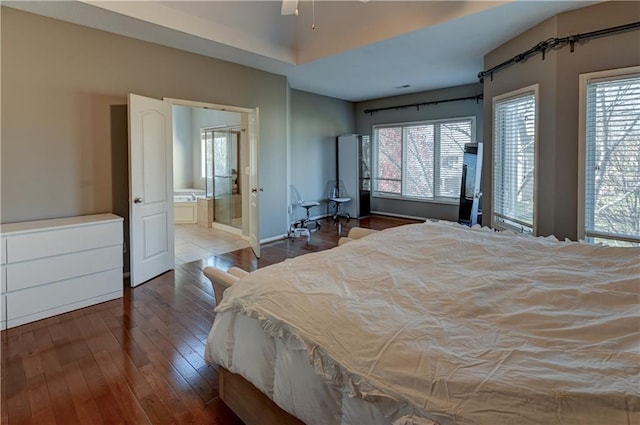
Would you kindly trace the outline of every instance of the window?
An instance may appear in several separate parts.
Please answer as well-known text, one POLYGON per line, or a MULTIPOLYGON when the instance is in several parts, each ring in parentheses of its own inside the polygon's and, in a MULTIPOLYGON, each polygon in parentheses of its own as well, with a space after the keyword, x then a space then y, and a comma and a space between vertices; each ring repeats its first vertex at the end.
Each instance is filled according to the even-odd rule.
POLYGON ((204 179, 208 177, 211 178, 213 173, 212 174, 213 166, 213 131, 204 129, 201 132, 201 178, 204 179))
POLYGON ((578 233, 579 238, 592 242, 601 242, 618 246, 640 244, 640 67, 622 69, 580 75, 580 146, 579 150, 580 172, 579 180, 578 233))
POLYGON ((527 233, 534 233, 535 192, 537 121, 536 107, 538 86, 535 85, 493 98, 494 125, 493 150, 493 203, 492 226, 527 233))
POLYGON ((230 165, 229 161, 230 149, 235 148, 237 153, 237 144, 229 144, 233 137, 231 133, 226 129, 219 130, 213 129, 201 129, 201 178, 212 178, 215 170, 215 174, 224 175, 230 175, 231 173, 229 169, 230 165))
POLYGON ((475 117, 466 117, 457 119, 374 126, 374 168, 373 195, 381 197, 394 197, 404 199, 435 201, 455 203, 459 201, 464 145, 475 141, 475 117))

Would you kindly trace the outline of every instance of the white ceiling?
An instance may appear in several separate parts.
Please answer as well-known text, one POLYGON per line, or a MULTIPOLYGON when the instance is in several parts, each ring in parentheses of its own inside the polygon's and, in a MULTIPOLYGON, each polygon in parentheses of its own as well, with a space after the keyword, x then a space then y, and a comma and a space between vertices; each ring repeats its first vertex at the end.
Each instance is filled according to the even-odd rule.
POLYGON ((241 64, 287 76, 292 88, 353 101, 358 101, 435 89, 476 82, 483 65, 483 56, 501 44, 540 22, 561 12, 590 5, 599 1, 346 1, 299 1, 299 16, 281 16, 281 1, 270 0, 256 1, 87 1, 3 1, 4 5, 47 16, 241 64))

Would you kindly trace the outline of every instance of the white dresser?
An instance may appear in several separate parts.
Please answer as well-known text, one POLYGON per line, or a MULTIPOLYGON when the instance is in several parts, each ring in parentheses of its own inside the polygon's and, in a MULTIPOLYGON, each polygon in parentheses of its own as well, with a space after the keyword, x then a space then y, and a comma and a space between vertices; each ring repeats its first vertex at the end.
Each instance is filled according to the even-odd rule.
POLYGON ((97 214, 84 216, 6 224, 0 225, 0 277, 1 283, 0 306, 1 328, 6 329, 87 306, 122 297, 123 291, 123 218, 112 214, 97 214))

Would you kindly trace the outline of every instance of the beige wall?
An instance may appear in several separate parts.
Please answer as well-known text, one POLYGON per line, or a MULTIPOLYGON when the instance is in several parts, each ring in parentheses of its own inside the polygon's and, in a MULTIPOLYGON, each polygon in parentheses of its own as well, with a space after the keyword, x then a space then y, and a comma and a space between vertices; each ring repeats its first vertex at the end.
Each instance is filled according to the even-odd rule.
MULTIPOLYGON (((337 136, 354 132, 354 114, 353 103, 302 91, 291 90, 291 173, 291 184, 296 186, 302 197, 307 200, 320 201, 322 205, 311 210, 310 214, 315 216, 326 213, 326 201, 325 187, 328 181, 336 179, 336 140, 337 136)), ((299 207, 292 218, 300 218, 305 212, 299 207)))
MULTIPOLYGON (((545 60, 539 55, 495 73, 493 79, 487 78, 484 83, 485 163, 483 175, 485 224, 490 222, 492 199, 491 175, 492 169, 492 134, 493 122, 491 101, 494 96, 536 83, 540 84, 539 101, 539 118, 538 195, 536 212, 539 235, 554 234, 560 238, 576 239, 578 152, 578 84, 579 74, 640 64, 640 36, 638 30, 626 33, 594 39, 582 44, 577 44, 572 54, 568 47, 547 53, 545 60)), ((640 11, 639 2, 607 2, 558 15, 538 25, 491 52, 485 56, 485 70, 532 47, 539 42, 552 37, 563 37, 633 22, 640 21, 640 11)))
POLYGON ((286 200, 286 121, 287 83, 284 77, 194 54, 2 7, 1 24, 2 131, 1 164, 2 194, 1 219, 3 223, 105 212, 124 214, 128 200, 126 143, 126 116, 122 109, 129 92, 155 98, 170 97, 247 107, 260 107, 260 184, 265 191, 261 201, 261 238, 267 238, 282 233, 286 227, 286 215, 282 213, 286 200))
MULTIPOLYGON (((475 90, 474 85, 357 103, 355 113, 351 103, 288 89, 285 77, 141 41, 2 7, 1 24, 2 141, 1 152, 1 219, 4 223, 111 211, 126 216, 128 207, 126 94, 131 92, 155 98, 171 97, 248 107, 260 107, 260 184, 265 188, 261 208, 261 238, 270 238, 286 231, 287 181, 303 182, 303 192, 313 194, 319 182, 331 173, 336 164, 325 138, 353 130, 366 135, 375 123, 444 117, 451 114, 448 108, 428 107, 419 111, 403 110, 370 116, 362 113, 365 108, 426 101, 475 90), (287 178, 287 160, 292 170, 287 178), (308 152, 315 158, 310 163, 308 152)), ((490 215, 491 199, 492 96, 535 83, 540 83, 540 137, 538 217, 539 233, 575 238, 576 232, 578 73, 640 64, 640 38, 637 31, 593 40, 577 46, 573 54, 566 48, 548 54, 544 61, 538 56, 499 72, 484 82, 484 123, 478 118, 478 131, 484 126, 485 162, 483 178, 485 222, 490 215)), ((640 20, 639 2, 609 2, 562 14, 544 22, 489 53, 485 58, 486 69, 550 37, 564 36, 640 20)), ((422 205, 373 205, 374 209, 404 214, 454 219, 455 211, 450 206, 422 205)))

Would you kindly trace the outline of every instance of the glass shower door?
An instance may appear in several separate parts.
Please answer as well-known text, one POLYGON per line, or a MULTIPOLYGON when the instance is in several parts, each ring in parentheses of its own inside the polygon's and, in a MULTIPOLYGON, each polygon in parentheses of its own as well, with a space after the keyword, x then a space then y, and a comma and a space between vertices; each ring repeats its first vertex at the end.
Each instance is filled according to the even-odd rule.
POLYGON ((231 133, 228 129, 224 130, 215 130, 213 133, 213 168, 215 200, 214 201, 214 222, 232 226, 232 166, 232 146, 231 133))
POLYGON ((207 199, 212 199, 214 196, 213 173, 213 132, 209 130, 205 130, 203 133, 204 142, 202 146, 202 164, 204 171, 203 176, 205 180, 205 194, 207 199))

